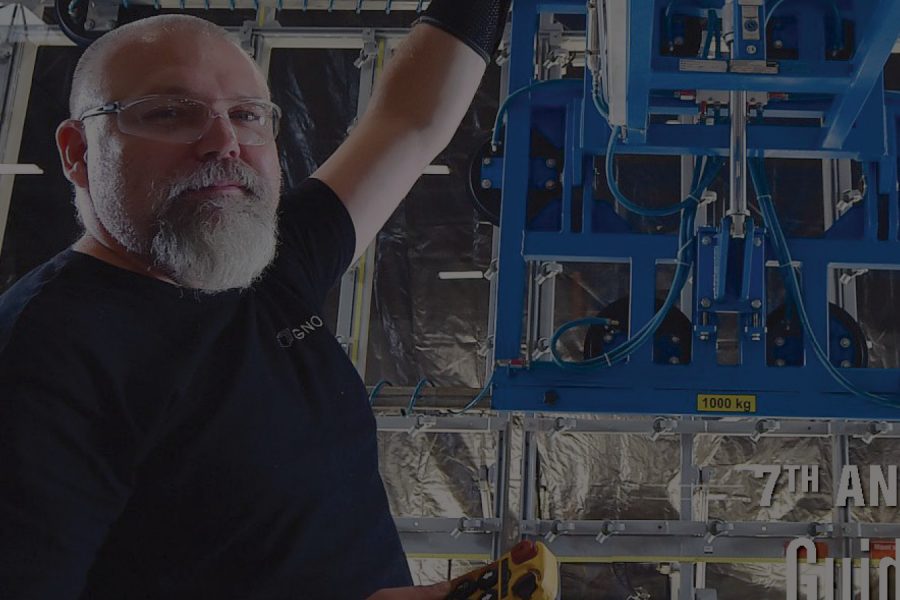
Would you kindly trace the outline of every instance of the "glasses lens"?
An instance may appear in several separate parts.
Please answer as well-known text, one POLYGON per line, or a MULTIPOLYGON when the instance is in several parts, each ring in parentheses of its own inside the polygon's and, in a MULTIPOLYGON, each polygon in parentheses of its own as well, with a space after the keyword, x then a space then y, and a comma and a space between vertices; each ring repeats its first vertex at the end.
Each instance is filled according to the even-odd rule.
POLYGON ((187 143, 195 141, 202 135, 209 117, 209 111, 205 105, 188 99, 158 98, 148 98, 129 105, 119 112, 118 124, 122 132, 151 139, 187 143))
MULTIPOLYGON (((177 143, 193 143, 200 139, 208 129, 212 119, 224 115, 213 114, 208 106, 202 102, 185 98, 169 97, 153 97, 135 101, 118 112, 118 125, 121 132, 155 140, 177 143)), ((228 111, 228 118, 238 143, 244 145, 263 145, 273 140, 277 132, 280 114, 277 105, 262 101, 247 101, 232 106, 228 111)))
POLYGON ((247 102, 232 107, 229 111, 229 117, 239 144, 258 145, 264 144, 273 139, 277 133, 278 121, 278 112, 276 106, 263 102, 247 102))

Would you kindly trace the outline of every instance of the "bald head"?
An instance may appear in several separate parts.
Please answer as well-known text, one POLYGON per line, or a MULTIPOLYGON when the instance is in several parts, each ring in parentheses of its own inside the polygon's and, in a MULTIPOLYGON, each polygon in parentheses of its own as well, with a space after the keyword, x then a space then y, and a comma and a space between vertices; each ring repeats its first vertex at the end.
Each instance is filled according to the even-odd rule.
MULTIPOLYGON (((265 87, 265 78, 255 63, 223 28, 206 20, 187 15, 160 15, 130 23, 116 29, 101 37, 85 50, 75 69, 69 101, 70 116, 77 119, 87 110, 112 100, 116 100, 116 89, 128 86, 116 85, 123 74, 128 73, 129 56, 153 56, 165 61, 166 55, 180 50, 190 52, 192 48, 205 48, 220 47, 224 43, 229 50, 236 50, 256 72, 261 83, 265 87)), ((141 75, 132 71, 130 75, 141 75)))

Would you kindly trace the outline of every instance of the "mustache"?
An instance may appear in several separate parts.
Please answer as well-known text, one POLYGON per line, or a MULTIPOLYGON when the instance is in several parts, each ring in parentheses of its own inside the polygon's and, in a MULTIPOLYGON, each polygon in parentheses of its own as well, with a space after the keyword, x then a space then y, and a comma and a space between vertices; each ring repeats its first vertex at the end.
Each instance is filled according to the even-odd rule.
POLYGON ((206 163, 195 171, 173 182, 169 186, 168 193, 163 196, 167 198, 166 205, 177 199, 185 193, 198 190, 225 182, 237 183, 252 197, 259 198, 266 194, 267 186, 251 167, 232 161, 227 162, 214 162, 206 163))

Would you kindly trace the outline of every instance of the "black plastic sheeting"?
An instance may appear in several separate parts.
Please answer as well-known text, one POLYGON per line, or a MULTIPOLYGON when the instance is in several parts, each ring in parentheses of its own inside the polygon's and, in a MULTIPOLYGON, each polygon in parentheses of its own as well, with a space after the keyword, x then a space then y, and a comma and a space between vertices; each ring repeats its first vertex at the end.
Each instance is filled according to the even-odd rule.
MULTIPOLYGON (((354 62, 359 55, 358 51, 341 49, 273 49, 270 58, 269 81, 274 102, 282 108, 283 115, 278 141, 279 154, 283 171, 285 191, 293 190, 334 152, 344 139, 357 114, 360 73, 354 62)), ((337 311, 340 285, 335 285, 327 296, 323 310, 323 319, 334 332, 337 319, 337 311)))
POLYGON ((492 227, 480 221, 466 190, 469 164, 475 151, 484 141, 493 125, 499 91, 499 69, 493 66, 487 72, 473 104, 447 149, 433 163, 450 167, 451 175, 423 175, 377 238, 374 301, 372 308, 366 379, 372 383, 383 377, 396 385, 415 385, 419 379, 426 378, 436 385, 480 387, 482 383, 490 286, 488 280, 440 280, 438 274, 442 271, 485 271, 490 264, 492 227))
POLYGON ((76 221, 71 187, 62 173, 54 136, 57 125, 68 117, 68 97, 72 74, 81 51, 73 47, 40 47, 37 52, 37 60, 25 120, 19 159, 19 163, 35 163, 44 170, 42 175, 17 176, 14 183, 6 228, 0 253, 0 293, 13 284, 18 278, 72 244, 78 237, 80 229, 76 221))
POLYGON ((275 49, 271 53, 269 78, 274 102, 282 108, 283 115, 278 145, 284 176, 284 190, 289 191, 297 188, 301 182, 331 155, 346 137, 348 129, 356 117, 359 91, 359 71, 353 64, 359 52, 352 50, 316 49, 275 49))
POLYGON ((857 295, 858 321, 869 343, 869 368, 900 368, 900 311, 898 311, 898 299, 900 299, 900 271, 872 270, 857 279, 857 295))

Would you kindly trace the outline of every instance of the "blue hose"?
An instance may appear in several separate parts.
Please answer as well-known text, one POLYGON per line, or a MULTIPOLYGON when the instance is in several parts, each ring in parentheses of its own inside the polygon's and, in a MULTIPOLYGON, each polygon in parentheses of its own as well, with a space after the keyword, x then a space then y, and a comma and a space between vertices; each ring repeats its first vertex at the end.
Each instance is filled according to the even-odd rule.
POLYGON ((492 148, 496 150, 500 144, 499 140, 501 127, 505 116, 512 102, 520 96, 536 89, 560 84, 573 85, 578 80, 568 79, 552 79, 550 80, 538 81, 523 87, 508 95, 499 108, 496 116, 492 134, 491 142, 492 148))
POLYGON ((707 30, 703 48, 699 57, 703 59, 707 58, 715 32, 717 17, 714 9, 709 9, 707 15, 707 30))
POLYGON ((427 378, 421 378, 417 384, 410 398, 407 408, 407 414, 411 414, 413 410, 418 399, 422 389, 426 384, 434 386, 427 378))
MULTIPOLYGON (((698 203, 696 199, 715 179, 723 163, 720 157, 710 157, 704 162, 697 159, 692 178, 692 192, 681 214, 678 236, 677 266, 673 282, 661 307, 651 319, 631 338, 619 346, 598 356, 583 360, 575 361, 565 360, 559 353, 558 342, 561 335, 567 331, 581 325, 599 323, 591 318, 581 319, 565 324, 557 330, 551 338, 550 349, 554 362, 562 368, 573 370, 591 370, 597 368, 607 368, 624 361, 653 335, 677 301, 680 294, 689 277, 694 258, 694 225, 698 203)), ((608 320, 600 319, 607 324, 608 320)))
POLYGON ((609 109, 608 105, 602 96, 599 87, 596 83, 593 87, 591 96, 593 104, 598 112, 607 122, 609 118, 609 109))
POLYGON ((804 330, 810 341, 817 358, 829 374, 848 392, 881 405, 900 409, 900 404, 881 395, 862 390, 849 380, 832 364, 824 350, 815 336, 803 301, 798 279, 792 264, 790 252, 785 236, 778 220, 766 178, 763 159, 753 159, 747 163, 760 207, 776 254, 787 291, 796 310, 804 330))
POLYGON ((494 375, 493 370, 492 372, 479 393, 462 409, 458 411, 449 411, 453 414, 461 414, 470 410, 480 403, 490 390, 493 383, 494 375))
POLYGON ((694 191, 686 198, 680 202, 667 207, 657 208, 641 207, 630 200, 621 192, 615 179, 614 166, 614 160, 619 136, 622 128, 618 126, 612 130, 607 148, 607 152, 605 164, 608 187, 617 201, 631 211, 639 215, 649 217, 662 217, 676 214, 693 203, 697 203, 699 199, 693 196, 694 191))
POLYGON ((389 381, 385 379, 382 379, 378 381, 370 392, 368 398, 370 406, 373 406, 376 399, 381 390, 385 385, 392 386, 393 384, 389 381))

